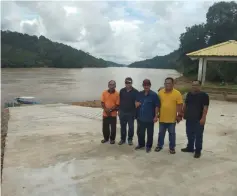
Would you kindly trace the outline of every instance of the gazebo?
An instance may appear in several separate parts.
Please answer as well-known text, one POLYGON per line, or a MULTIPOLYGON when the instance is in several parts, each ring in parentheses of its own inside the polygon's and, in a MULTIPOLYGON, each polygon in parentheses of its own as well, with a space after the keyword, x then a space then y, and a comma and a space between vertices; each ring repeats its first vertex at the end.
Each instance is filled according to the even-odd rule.
POLYGON ((199 80, 202 82, 202 86, 205 83, 206 73, 207 62, 210 61, 220 61, 237 62, 237 41, 235 40, 230 40, 225 42, 208 47, 203 49, 186 54, 189 57, 193 60, 195 60, 199 59, 198 79, 199 80))

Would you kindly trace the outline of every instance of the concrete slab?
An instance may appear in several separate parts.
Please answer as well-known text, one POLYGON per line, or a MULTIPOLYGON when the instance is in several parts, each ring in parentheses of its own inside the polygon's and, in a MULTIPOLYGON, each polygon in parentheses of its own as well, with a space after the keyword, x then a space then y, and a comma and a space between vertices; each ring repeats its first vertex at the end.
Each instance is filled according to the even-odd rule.
MULTIPOLYGON (((14 108, 10 109, 11 116, 9 126, 4 163, 2 191, 3 196, 81 196, 142 196, 146 195, 155 196, 215 196, 237 196, 236 184, 237 180, 237 104, 217 101, 212 101, 204 136, 204 151, 201 159, 194 159, 191 154, 180 153, 180 149, 186 145, 185 126, 184 121, 177 125, 177 153, 173 155, 168 154, 168 133, 166 139, 166 145, 164 150, 158 153, 154 152, 147 154, 143 151, 134 151, 134 147, 126 145, 121 146, 99 143, 102 138, 100 109, 86 108, 61 104, 42 105, 14 108)), ((157 142, 158 125, 156 125, 154 147, 157 142)), ((117 141, 120 136, 118 130, 117 141)))

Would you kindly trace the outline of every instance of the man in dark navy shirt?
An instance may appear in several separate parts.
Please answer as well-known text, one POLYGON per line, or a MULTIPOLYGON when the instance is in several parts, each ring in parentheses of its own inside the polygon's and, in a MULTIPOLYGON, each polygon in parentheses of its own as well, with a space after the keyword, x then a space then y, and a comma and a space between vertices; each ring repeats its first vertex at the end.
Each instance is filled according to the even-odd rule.
POLYGON ((127 132, 127 123, 128 125, 128 144, 131 145, 133 144, 134 128, 134 121, 136 113, 136 111, 135 102, 138 91, 134 88, 132 86, 132 78, 129 77, 125 79, 125 88, 122 88, 120 91, 120 101, 119 114, 121 129, 121 139, 119 143, 117 144, 121 145, 125 143, 126 142, 127 132))
POLYGON ((188 143, 186 148, 181 149, 182 152, 194 152, 194 144, 195 146, 195 152, 194 157, 198 159, 201 155, 201 154, 203 139, 204 126, 206 121, 206 116, 208 111, 209 101, 209 97, 207 93, 203 92, 200 89, 201 85, 201 81, 195 80, 192 84, 192 91, 187 94, 183 110, 184 110, 184 119, 186 119, 186 132, 188 140, 188 143))
POLYGON ((138 121, 139 125, 138 134, 138 146, 135 148, 136 150, 141 149, 145 147, 145 135, 147 129, 147 136, 146 151, 150 153, 153 144, 154 124, 154 123, 158 121, 158 116, 160 105, 160 101, 158 95, 154 91, 150 90, 151 84, 150 80, 146 79, 143 82, 143 84, 144 90, 138 93, 138 95, 136 99, 136 106, 138 109, 138 121))

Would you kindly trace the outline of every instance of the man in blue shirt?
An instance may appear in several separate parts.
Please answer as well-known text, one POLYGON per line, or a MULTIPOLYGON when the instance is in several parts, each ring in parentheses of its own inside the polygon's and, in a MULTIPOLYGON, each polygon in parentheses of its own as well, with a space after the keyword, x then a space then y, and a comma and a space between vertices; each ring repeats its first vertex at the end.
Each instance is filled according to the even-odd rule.
POLYGON ((139 149, 143 149, 145 146, 145 133, 147 129, 147 135, 146 152, 150 152, 153 144, 154 125, 158 120, 158 116, 160 105, 160 100, 158 96, 154 91, 150 90, 151 84, 150 80, 146 79, 143 82, 143 84, 144 90, 138 93, 135 104, 137 109, 138 109, 138 121, 139 125, 138 136, 138 146, 134 149, 138 150, 139 149))

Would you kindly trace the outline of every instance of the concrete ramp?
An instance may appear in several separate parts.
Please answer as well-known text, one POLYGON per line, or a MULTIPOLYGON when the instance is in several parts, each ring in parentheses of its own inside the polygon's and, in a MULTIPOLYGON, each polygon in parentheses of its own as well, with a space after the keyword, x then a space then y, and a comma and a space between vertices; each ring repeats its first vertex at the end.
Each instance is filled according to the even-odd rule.
MULTIPOLYGON (((236 186, 237 178, 237 104, 213 101, 210 108, 204 138, 204 150, 201 159, 194 159, 192 154, 181 153, 179 149, 186 146, 185 125, 184 121, 177 125, 177 153, 173 155, 168 154, 168 133, 166 137, 165 149, 158 153, 153 151, 148 154, 143 151, 134 151, 134 147, 126 145, 121 146, 99 143, 102 138, 101 125, 101 109, 97 109, 60 104, 42 105, 10 108, 10 117, 4 162, 2 189, 2 196, 142 196, 146 195, 153 196, 224 196, 237 196, 237 190, 236 186)), ((156 147, 157 141, 158 125, 156 125, 154 143, 156 147)), ((117 143, 120 137, 118 123, 117 136, 117 143)), ((136 146, 137 139, 136 131, 134 141, 136 146)))

